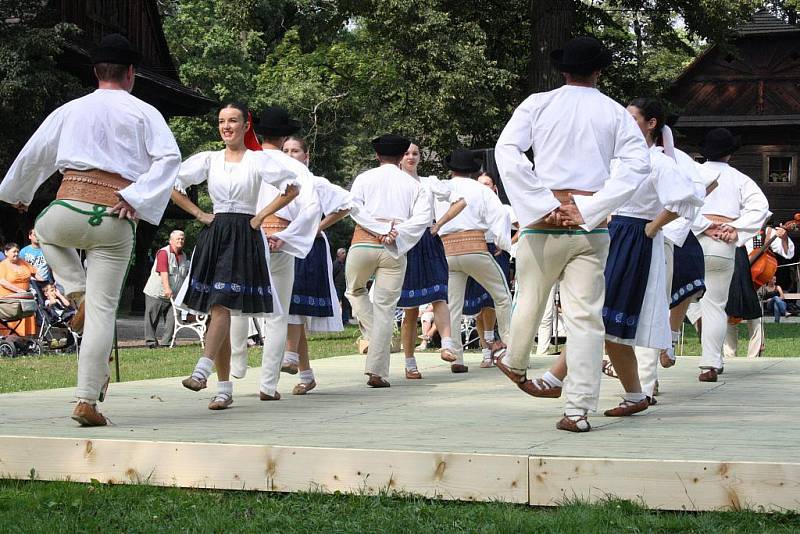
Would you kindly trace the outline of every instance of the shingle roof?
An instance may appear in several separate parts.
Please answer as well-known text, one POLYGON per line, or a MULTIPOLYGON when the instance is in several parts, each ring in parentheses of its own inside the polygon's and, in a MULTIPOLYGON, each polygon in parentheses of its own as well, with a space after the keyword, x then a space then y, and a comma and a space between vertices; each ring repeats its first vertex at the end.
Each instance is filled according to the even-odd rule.
POLYGON ((778 18, 766 10, 760 10, 754 14, 751 20, 747 23, 735 30, 735 33, 740 36, 748 36, 800 32, 800 27, 788 23, 778 18))

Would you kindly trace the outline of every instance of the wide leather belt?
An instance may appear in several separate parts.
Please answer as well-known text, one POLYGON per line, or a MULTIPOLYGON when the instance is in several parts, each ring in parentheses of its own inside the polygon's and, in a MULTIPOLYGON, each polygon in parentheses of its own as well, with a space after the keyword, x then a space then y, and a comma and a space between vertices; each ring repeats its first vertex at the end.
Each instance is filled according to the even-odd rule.
POLYGON ((480 230, 468 230, 440 236, 445 250, 446 256, 455 256, 473 253, 488 252, 485 237, 485 233, 480 230))
POLYGON ((264 233, 269 237, 289 227, 290 221, 287 220, 273 214, 265 218, 262 222, 261 227, 264 233))
MULTIPOLYGON (((565 189, 561 190, 551 190, 551 191, 558 201, 563 205, 571 202, 571 196, 592 196, 595 192, 573 189, 565 189)), ((542 230, 572 230, 576 231, 583 230, 578 226, 565 226, 552 224, 542 221, 527 225, 527 228, 542 230)), ((608 222, 604 221, 598 225, 597 228, 606 228, 608 222)))
POLYGON ((713 223, 720 224, 726 224, 731 222, 735 219, 725 216, 718 215, 712 214, 705 214, 704 217, 713 223))
POLYGON ((123 178, 118 174, 95 169, 82 171, 67 169, 64 173, 56 198, 62 200, 74 200, 102 206, 111 207, 119 203, 121 199, 116 193, 120 190, 129 186, 131 182, 123 178))
POLYGON ((356 225, 355 227, 353 236, 351 241, 351 245, 359 244, 363 244, 382 245, 382 244, 379 238, 365 229, 359 225, 356 225))

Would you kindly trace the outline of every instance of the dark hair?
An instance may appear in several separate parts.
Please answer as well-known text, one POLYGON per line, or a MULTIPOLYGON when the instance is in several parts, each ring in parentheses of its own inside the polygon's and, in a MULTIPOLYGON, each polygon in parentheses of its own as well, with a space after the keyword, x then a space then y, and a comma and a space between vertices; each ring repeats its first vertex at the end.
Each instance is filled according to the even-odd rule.
POLYGON ((235 101, 231 101, 224 104, 221 109, 225 109, 230 108, 236 109, 240 111, 245 122, 248 120, 249 112, 248 106, 241 102, 235 101))
POLYGON ((651 98, 640 97, 630 101, 629 105, 638 108, 646 120, 656 119, 656 125, 653 131, 654 141, 660 141, 662 130, 666 122, 666 113, 663 105, 659 100, 651 98))
POLYGON ((18 244, 14 242, 7 242, 3 248, 4 252, 8 252, 10 250, 14 248, 18 249, 20 248, 18 244))
POLYGON ((295 136, 289 136, 286 140, 286 142, 291 141, 295 141, 299 143, 302 150, 306 153, 308 153, 308 149, 306 141, 303 138, 295 136))
POLYGON ((130 65, 126 65, 111 63, 99 63, 94 65, 96 76, 100 81, 120 82, 124 79, 130 65))
POLYGON ((380 162, 383 163, 399 164, 402 160, 405 154, 394 156, 384 155, 378 154, 377 157, 380 162))

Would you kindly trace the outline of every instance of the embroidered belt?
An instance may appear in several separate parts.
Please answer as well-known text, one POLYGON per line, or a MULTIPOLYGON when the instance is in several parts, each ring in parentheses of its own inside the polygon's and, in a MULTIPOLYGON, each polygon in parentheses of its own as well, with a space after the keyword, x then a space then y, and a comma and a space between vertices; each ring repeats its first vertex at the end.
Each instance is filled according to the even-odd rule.
POLYGON ((118 174, 95 169, 83 171, 68 169, 64 172, 61 184, 56 195, 57 200, 72 200, 85 202, 96 205, 111 207, 117 204, 121 200, 116 192, 130 185, 131 182, 123 178, 118 174))
POLYGON ((268 237, 288 228, 290 221, 280 217, 273 214, 265 218, 262 222, 261 227, 264 232, 268 237))
POLYGON ((705 214, 704 217, 713 223, 720 224, 726 224, 734 221, 734 219, 726 216, 717 215, 713 214, 705 214))
POLYGON ((359 225, 356 225, 351 242, 351 246, 357 244, 363 244, 382 245, 382 244, 379 238, 365 229, 359 225))
POLYGON ((473 253, 488 252, 484 232, 480 230, 469 230, 452 233, 440 237, 444 246, 446 256, 455 256, 473 253))
MULTIPOLYGON (((593 196, 593 192, 574 189, 564 189, 562 190, 553 190, 551 191, 556 198, 562 205, 570 203, 570 195, 575 196, 593 196)), ((562 226, 548 223, 543 220, 529 225, 526 228, 540 230, 557 230, 580 231, 584 231, 580 226, 562 226)), ((597 228, 607 228, 607 221, 603 221, 602 223, 598 224, 597 228)))

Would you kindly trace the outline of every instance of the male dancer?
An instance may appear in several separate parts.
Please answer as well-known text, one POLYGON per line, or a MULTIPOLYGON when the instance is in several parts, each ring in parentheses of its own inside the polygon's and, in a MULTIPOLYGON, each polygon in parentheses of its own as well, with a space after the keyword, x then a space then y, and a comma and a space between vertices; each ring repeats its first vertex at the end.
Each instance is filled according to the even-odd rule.
POLYGON ((411 143, 407 138, 389 134, 373 139, 372 144, 380 165, 357 176, 351 188, 355 208, 350 214, 357 224, 345 268, 347 284, 346 295, 359 322, 363 337, 369 340, 365 372, 369 377, 367 385, 374 388, 391 387, 388 381, 391 343, 395 309, 402 290, 406 266, 406 254, 419 240, 431 221, 430 194, 411 176, 398 167, 411 143), (372 302, 366 285, 374 275, 372 302))
POLYGON ((590 431, 586 413, 596 409, 599 393, 605 330, 601 313, 604 300, 604 270, 609 244, 609 235, 605 227, 607 216, 631 197, 650 171, 649 152, 640 130, 626 109, 596 90, 596 83, 601 71, 611 64, 611 54, 601 42, 591 37, 577 37, 566 43, 563 49, 550 53, 553 64, 565 75, 566 85, 553 91, 531 95, 517 109, 498 140, 495 155, 503 182, 522 229, 517 251, 517 292, 508 354, 497 358, 496 366, 527 393, 531 384, 525 375, 535 331, 539 324, 552 287, 559 279, 568 340, 567 361, 569 372, 564 388, 567 400, 565 414, 557 425, 559 429, 576 432, 590 431), (610 176, 610 161, 615 158, 620 162, 616 172, 610 176), (524 153, 533 148, 535 171, 524 153))
POLYGON ((136 222, 139 218, 158 226, 169 199, 181 161, 178 146, 164 119, 156 109, 131 95, 140 55, 122 35, 112 34, 104 37, 91 56, 99 86, 95 92, 67 103, 48 116, 19 154, 0 185, 0 199, 25 212, 39 186, 57 170, 64 175, 56 199, 38 218, 35 229, 46 259, 66 294, 79 308, 75 328, 84 330, 79 352, 77 393, 78 401, 71 417, 83 426, 105 426, 108 420, 97 410, 96 402, 104 400, 109 377, 108 359, 112 345, 116 312, 135 237, 136 222), (84 249, 87 255, 86 272, 75 249, 84 249))
MULTIPOLYGON (((448 287, 448 300, 450 308, 450 319, 454 329, 460 329, 462 318, 467 281, 470 276, 487 291, 493 300, 501 339, 508 341, 511 316, 511 295, 504 272, 487 247, 486 236, 491 235, 498 250, 508 252, 511 247, 511 218, 494 191, 470 177, 480 170, 481 164, 468 149, 458 149, 444 159, 445 166, 451 171, 451 178, 447 183, 454 196, 466 199, 466 207, 461 213, 442 226, 439 232, 443 242, 449 270, 448 287)), ((456 361, 450 365, 452 373, 467 373, 469 368, 464 364, 463 349, 460 336, 456 336, 454 340, 456 351, 456 361)), ((436 210, 437 220, 450 206, 437 200, 436 210)), ((494 339, 494 317, 492 317, 491 330, 490 351, 498 344, 494 339)))
MULTIPOLYGON (((286 342, 291 294, 294 282, 294 272, 295 258, 304 258, 313 245, 321 216, 321 210, 314 185, 314 178, 306 166, 282 152, 282 147, 288 136, 300 129, 300 122, 290 119, 287 111, 279 107, 269 107, 263 112, 255 131, 263 136, 262 148, 296 174, 301 187, 300 194, 290 204, 264 220, 262 227, 269 243, 269 268, 275 308, 262 322, 263 331, 265 336, 262 355, 262 372, 259 390, 259 398, 264 401, 280 400, 281 396, 277 389, 286 342)), ((247 369, 247 344, 249 321, 246 317, 231 317, 232 376, 243 378, 247 369)), ((259 194, 258 210, 262 208, 278 194, 278 190, 269 184, 262 184, 259 194)))

